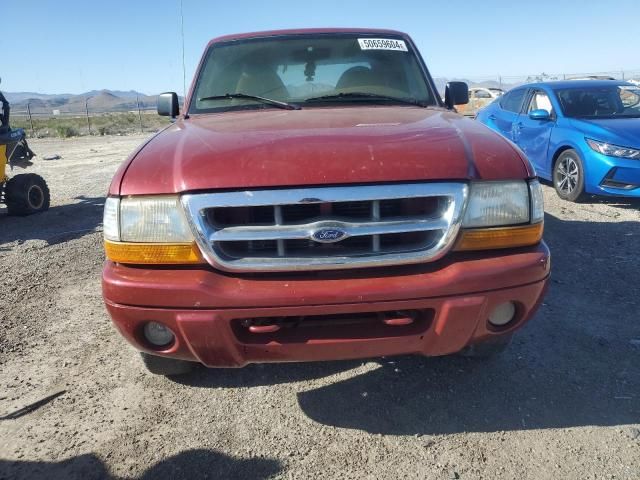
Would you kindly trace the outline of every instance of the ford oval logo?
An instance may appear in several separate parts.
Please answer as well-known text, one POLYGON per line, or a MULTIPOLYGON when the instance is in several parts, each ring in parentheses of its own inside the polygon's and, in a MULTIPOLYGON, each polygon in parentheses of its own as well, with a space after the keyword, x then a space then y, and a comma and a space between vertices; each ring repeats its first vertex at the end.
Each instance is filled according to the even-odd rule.
POLYGON ((340 229, 336 228, 324 228, 314 231, 311 238, 316 241, 322 243, 331 243, 340 241, 346 237, 346 232, 340 229))

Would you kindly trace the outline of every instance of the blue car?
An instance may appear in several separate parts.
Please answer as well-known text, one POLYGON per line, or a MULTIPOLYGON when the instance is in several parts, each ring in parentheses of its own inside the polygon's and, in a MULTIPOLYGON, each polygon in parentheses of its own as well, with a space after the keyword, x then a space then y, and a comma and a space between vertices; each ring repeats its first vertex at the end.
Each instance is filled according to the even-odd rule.
POLYGON ((523 150, 541 178, 551 181, 560 197, 570 201, 579 201, 590 194, 640 198, 640 87, 629 83, 612 80, 571 80, 528 84, 514 88, 479 112, 477 119, 516 144, 523 150))

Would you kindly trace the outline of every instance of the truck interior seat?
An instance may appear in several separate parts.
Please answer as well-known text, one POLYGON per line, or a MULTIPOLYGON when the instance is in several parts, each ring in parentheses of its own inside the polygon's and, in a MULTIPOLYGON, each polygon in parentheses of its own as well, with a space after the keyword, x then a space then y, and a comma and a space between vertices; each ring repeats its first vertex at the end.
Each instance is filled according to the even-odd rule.
POLYGON ((249 71, 245 71, 240 74, 236 87, 235 93, 243 93, 261 96, 285 101, 289 99, 289 92, 279 76, 274 70, 268 67, 257 69, 253 69, 249 71))
POLYGON ((371 69, 363 66, 355 66, 345 71, 340 77, 336 85, 336 90, 370 86, 377 84, 374 81, 373 75, 371 69))

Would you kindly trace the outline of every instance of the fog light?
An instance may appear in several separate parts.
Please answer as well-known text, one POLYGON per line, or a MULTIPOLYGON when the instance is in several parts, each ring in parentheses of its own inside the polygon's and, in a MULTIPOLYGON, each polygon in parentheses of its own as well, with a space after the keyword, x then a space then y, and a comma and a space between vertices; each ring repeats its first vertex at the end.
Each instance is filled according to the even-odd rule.
POLYGON ((507 324, 512 321, 515 316, 516 312, 516 305, 512 302, 506 302, 497 306, 489 316, 489 321, 492 325, 501 327, 507 324))
POLYGON ((173 342, 174 338, 174 334, 170 329, 163 325, 159 323, 155 322, 147 322, 144 327, 144 333, 146 340, 150 343, 155 346, 160 347, 166 346, 173 342))

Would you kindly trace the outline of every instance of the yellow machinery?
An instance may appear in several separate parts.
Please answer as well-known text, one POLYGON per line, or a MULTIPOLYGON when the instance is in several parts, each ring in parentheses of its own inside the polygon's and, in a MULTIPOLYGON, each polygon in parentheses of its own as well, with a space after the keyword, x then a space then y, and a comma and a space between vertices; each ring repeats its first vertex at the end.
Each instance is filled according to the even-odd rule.
POLYGON ((26 168, 32 164, 31 160, 35 155, 27 145, 24 129, 11 129, 7 127, 0 127, 0 202, 6 204, 9 215, 16 215, 23 216, 48 210, 50 202, 50 195, 48 187, 44 179, 36 174, 20 174, 10 177, 6 174, 8 166, 11 170, 16 166, 26 168))

